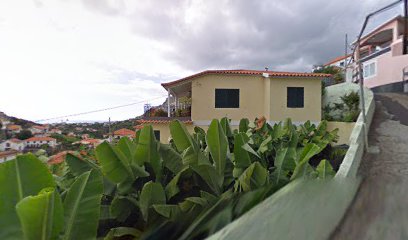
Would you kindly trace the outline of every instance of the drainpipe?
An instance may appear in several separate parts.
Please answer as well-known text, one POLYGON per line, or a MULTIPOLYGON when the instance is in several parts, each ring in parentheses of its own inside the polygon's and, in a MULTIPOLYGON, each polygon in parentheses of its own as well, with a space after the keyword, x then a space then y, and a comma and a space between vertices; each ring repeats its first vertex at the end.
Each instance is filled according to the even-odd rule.
POLYGON ((170 91, 168 88, 168 92, 167 105, 168 117, 171 117, 170 108, 170 91))

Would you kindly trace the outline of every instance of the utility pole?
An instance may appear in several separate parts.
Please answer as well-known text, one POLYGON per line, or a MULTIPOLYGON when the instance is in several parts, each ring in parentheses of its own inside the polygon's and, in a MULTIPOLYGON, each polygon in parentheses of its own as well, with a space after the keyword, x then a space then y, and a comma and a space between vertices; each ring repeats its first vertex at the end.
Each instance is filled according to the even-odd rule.
POLYGON ((404 0, 404 28, 403 45, 403 53, 404 55, 407 54, 407 45, 408 39, 407 41, 408 29, 408 0, 404 0))
POLYGON ((348 56, 347 58, 348 52, 348 36, 346 32, 345 37, 345 52, 344 67, 344 81, 346 81, 347 69, 347 60, 348 56))
POLYGON ((112 138, 111 127, 111 120, 109 116, 108 126, 109 130, 108 129, 109 142, 112 142, 112 138))

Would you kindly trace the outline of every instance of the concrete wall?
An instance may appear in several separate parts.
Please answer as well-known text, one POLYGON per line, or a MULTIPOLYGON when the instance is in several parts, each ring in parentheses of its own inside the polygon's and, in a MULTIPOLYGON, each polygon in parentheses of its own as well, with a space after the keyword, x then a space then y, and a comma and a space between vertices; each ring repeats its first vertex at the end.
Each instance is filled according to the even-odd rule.
POLYGON ((353 122, 328 122, 327 126, 327 130, 330 131, 337 129, 335 128, 339 129, 338 133, 339 137, 338 141, 333 145, 342 145, 344 144, 349 145, 350 143, 350 137, 355 125, 355 123, 353 122))

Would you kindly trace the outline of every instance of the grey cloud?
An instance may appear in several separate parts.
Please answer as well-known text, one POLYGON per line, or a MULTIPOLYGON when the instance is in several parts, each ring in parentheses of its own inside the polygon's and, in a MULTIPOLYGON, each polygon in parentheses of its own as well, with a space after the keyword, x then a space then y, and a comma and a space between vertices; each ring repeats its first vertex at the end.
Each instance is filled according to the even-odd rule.
MULTIPOLYGON (((340 1, 314 0, 309 1, 299 0, 284 1, 272 0, 257 1, 237 0, 203 1, 203 6, 193 13, 189 9, 198 1, 180 0, 173 1, 146 1, 139 5, 135 5, 133 9, 127 9, 124 15, 128 20, 135 34, 142 35, 170 45, 174 49, 164 53, 164 57, 173 61, 186 69, 196 71, 205 69, 236 68, 262 69, 268 65, 270 69, 283 70, 310 71, 311 65, 327 61, 344 53, 344 34, 348 33, 352 40, 357 35, 366 14, 390 2, 386 0, 368 1, 344 0, 340 1), (195 21, 187 21, 192 16, 195 21)), ((377 19, 379 23, 390 15, 394 15, 395 11, 377 19)), ((104 9, 109 5, 96 1, 100 4, 99 8, 104 9)))

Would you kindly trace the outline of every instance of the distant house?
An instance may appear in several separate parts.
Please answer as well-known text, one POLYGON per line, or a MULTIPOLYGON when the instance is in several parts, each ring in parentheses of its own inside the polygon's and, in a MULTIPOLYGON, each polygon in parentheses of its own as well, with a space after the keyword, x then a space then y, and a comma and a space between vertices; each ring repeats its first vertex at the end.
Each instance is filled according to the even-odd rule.
POLYGON ((54 128, 48 131, 50 132, 48 133, 53 134, 62 134, 62 131, 61 130, 57 128, 54 128))
POLYGON ((344 68, 349 63, 351 58, 351 54, 349 54, 349 55, 337 57, 324 64, 323 63, 323 67, 334 66, 332 67, 344 68))
POLYGON ((134 138, 135 136, 135 132, 131 130, 123 128, 118 130, 117 130, 113 132, 113 134, 114 138, 118 139, 127 136, 125 137, 134 138))
POLYGON ((33 137, 25 140, 27 147, 32 147, 36 148, 40 147, 45 144, 49 145, 51 147, 56 147, 57 143, 57 140, 53 138, 49 137, 33 137))
POLYGON ((0 143, 0 151, 6 151, 10 150, 23 151, 26 145, 25 141, 17 139, 18 138, 13 138, 8 140, 7 140, 0 143))
POLYGON ((10 151, 6 151, 0 152, 0 163, 14 159, 19 153, 18 151, 14 150, 8 150, 10 151))
POLYGON ((88 139, 90 137, 89 134, 82 134, 81 137, 81 139, 88 139))
POLYGON ((35 125, 29 128, 29 129, 33 135, 35 135, 44 134, 48 132, 48 128, 45 126, 37 125, 35 125))
POLYGON ((1 127, 2 130, 6 130, 7 125, 11 124, 12 123, 8 120, 4 118, 0 118, 0 122, 2 126, 1 127))
POLYGON ((269 124, 273 124, 289 118, 297 125, 309 120, 314 123, 319 123, 321 119, 322 100, 321 93, 322 82, 331 78, 331 74, 270 71, 266 70, 207 70, 181 79, 161 84, 168 91, 167 111, 168 117, 144 117, 138 120, 139 124, 146 125, 152 125, 156 138, 163 142, 167 142, 170 136, 169 124, 176 119, 185 123, 187 130, 193 132, 196 125, 206 130, 210 124, 212 119, 219 119, 225 117, 231 119, 231 127, 237 128, 242 118, 247 118, 252 121, 259 117, 265 117, 269 124), (180 99, 189 99, 188 104, 180 101, 180 99))
POLYGON ((22 129, 22 127, 20 125, 10 124, 6 126, 6 130, 11 133, 14 134, 15 134, 19 133, 22 129))
POLYGON ((83 139, 80 141, 74 143, 74 144, 78 144, 85 145, 89 147, 92 147, 93 148, 97 146, 104 141, 100 139, 86 138, 88 139, 83 139))

